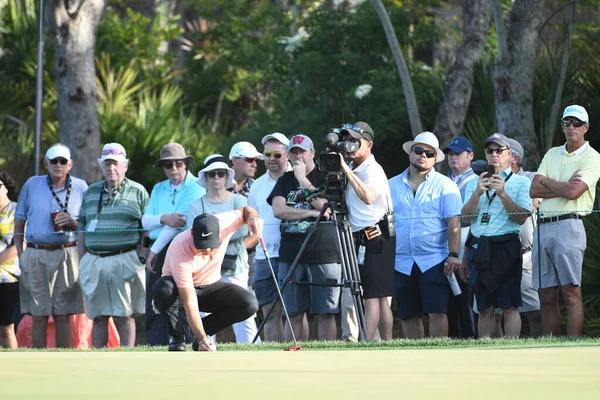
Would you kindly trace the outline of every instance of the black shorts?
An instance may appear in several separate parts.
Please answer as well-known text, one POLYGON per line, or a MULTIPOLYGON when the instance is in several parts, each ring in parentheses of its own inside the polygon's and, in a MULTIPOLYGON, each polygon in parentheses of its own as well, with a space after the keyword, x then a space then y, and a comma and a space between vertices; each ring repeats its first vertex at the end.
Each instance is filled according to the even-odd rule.
POLYGON ((359 265, 359 268, 364 299, 386 297, 394 295, 394 271, 395 257, 396 237, 386 238, 382 235, 378 237, 366 242, 366 247, 364 265, 359 265))
POLYGON ((431 313, 447 313, 451 290, 446 277, 443 271, 445 260, 423 272, 414 262, 411 272, 411 276, 395 271, 395 276, 396 296, 398 307, 398 315, 400 319, 405 320, 431 313))
POLYGON ((0 283, 0 326, 6 326, 10 325, 14 323, 15 312, 17 305, 19 301, 19 283, 0 283))

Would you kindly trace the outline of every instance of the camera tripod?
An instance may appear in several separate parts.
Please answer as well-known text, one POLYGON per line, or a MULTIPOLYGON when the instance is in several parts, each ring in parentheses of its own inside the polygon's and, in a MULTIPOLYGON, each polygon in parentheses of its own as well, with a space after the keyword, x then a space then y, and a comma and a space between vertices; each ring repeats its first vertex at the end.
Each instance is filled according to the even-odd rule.
MULTIPOLYGON (((278 297, 275 298, 274 304, 280 301, 285 305, 281 294, 289 284, 301 284, 317 286, 337 287, 348 288, 351 293, 359 327, 359 341, 366 341, 366 327, 360 277, 356 252, 349 221, 346 217, 347 213, 345 206, 335 202, 331 201, 322 207, 319 215, 313 225, 310 227, 298 253, 295 258, 280 288, 276 278, 272 270, 272 276, 278 288, 278 297), (331 219, 336 227, 336 234, 342 269, 342 283, 332 282, 291 282, 291 278, 311 238, 322 219, 324 214, 329 209, 331 212, 331 219)), ((254 343, 260 335, 268 319, 275 307, 271 307, 270 311, 264 318, 252 342, 254 343)), ((284 307, 288 323, 293 336, 295 336, 287 314, 286 308, 284 307)))

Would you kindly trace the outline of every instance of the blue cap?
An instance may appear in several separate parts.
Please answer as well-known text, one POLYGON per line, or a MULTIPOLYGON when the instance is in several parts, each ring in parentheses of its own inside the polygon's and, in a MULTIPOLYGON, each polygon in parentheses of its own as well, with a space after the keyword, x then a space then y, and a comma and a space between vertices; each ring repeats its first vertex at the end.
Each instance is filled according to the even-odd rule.
POLYGON ((444 149, 444 153, 448 153, 450 151, 457 153, 462 153, 466 151, 469 152, 473 152, 473 148, 472 144, 468 138, 462 136, 458 136, 452 140, 448 146, 444 149))

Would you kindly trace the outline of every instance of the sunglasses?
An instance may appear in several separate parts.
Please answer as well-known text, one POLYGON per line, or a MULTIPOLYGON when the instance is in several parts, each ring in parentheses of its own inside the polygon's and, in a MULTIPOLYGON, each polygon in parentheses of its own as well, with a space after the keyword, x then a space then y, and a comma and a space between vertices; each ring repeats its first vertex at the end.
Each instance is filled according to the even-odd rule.
POLYGON ((223 178, 227 175, 227 172, 223 171, 210 171, 205 174, 210 178, 213 179, 216 177, 223 178))
POLYGON ((263 154, 267 157, 273 157, 277 159, 279 159, 281 158, 283 154, 278 152, 273 152, 267 151, 263 154))
POLYGON ((248 163, 252 163, 257 162, 257 158, 256 157, 252 158, 248 157, 239 157, 237 158, 243 159, 248 163))
POLYGON ((372 139, 372 135, 371 132, 369 132, 363 129, 356 125, 348 124, 343 124, 342 129, 346 129, 347 130, 349 129, 357 132, 363 135, 366 134, 370 136, 372 139))
POLYGON ((506 148, 500 148, 494 149, 490 148, 486 148, 485 150, 486 154, 491 155, 495 152, 495 153, 499 155, 503 153, 505 151, 510 149, 506 148))
POLYGON ((123 152, 123 151, 116 149, 105 149, 104 151, 103 149, 101 155, 105 156, 106 155, 125 155, 123 152))
POLYGON ((176 167, 177 168, 181 168, 185 166, 185 162, 183 161, 176 161, 174 162, 167 162, 163 163, 163 167, 168 170, 173 168, 174 164, 176 167))
POLYGON ((432 158, 436 157, 436 152, 429 150, 424 149, 420 147, 414 147, 412 151, 417 155, 420 155, 418 156, 425 154, 426 157, 428 158, 432 158))
POLYGON ((577 120, 562 120, 561 123, 562 127, 568 127, 571 125, 577 128, 582 126, 585 125, 585 122, 577 120))
POLYGON ((69 161, 63 158, 56 158, 48 161, 53 165, 57 165, 55 164, 59 163, 64 166, 65 164, 66 166, 68 162, 69 161))

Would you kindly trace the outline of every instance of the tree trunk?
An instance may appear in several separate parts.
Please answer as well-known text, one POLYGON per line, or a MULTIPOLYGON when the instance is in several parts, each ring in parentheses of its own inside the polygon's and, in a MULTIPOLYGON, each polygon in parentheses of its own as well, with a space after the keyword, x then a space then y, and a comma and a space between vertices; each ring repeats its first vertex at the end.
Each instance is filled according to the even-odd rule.
POLYGON ((96 76, 94 47, 96 31, 104 6, 104 0, 49 0, 46 6, 46 13, 54 45, 59 127, 60 140, 71 149, 73 162, 72 174, 89 182, 95 181, 101 176, 97 159, 100 154, 101 137, 98 118, 96 76))
POLYGON ((471 97, 473 80, 473 67, 480 58, 484 50, 489 29, 492 11, 490 0, 467 0, 464 11, 463 41, 457 52, 455 62, 448 72, 446 80, 447 84, 445 95, 437 115, 434 131, 441 145, 444 149, 452 139, 461 134, 471 97))
MULTIPOLYGON (((535 64, 535 51, 539 28, 542 20, 542 0, 515 0, 510 14, 508 30, 505 38, 499 37, 499 57, 495 64, 494 75, 494 85, 496 97, 495 108, 498 128, 499 132, 515 139, 521 143, 526 154, 525 161, 527 168, 533 168, 538 160, 537 140, 533 118, 533 104, 532 83, 535 64)), ((494 17, 497 25, 503 27, 504 22, 498 7, 494 7, 494 17)))
POLYGON ((412 135, 414 137, 423 131, 422 125, 411 77, 409 72, 390 19, 386 9, 380 0, 370 0, 376 10, 382 25, 397 66, 404 92, 405 100, 411 126, 412 135))

